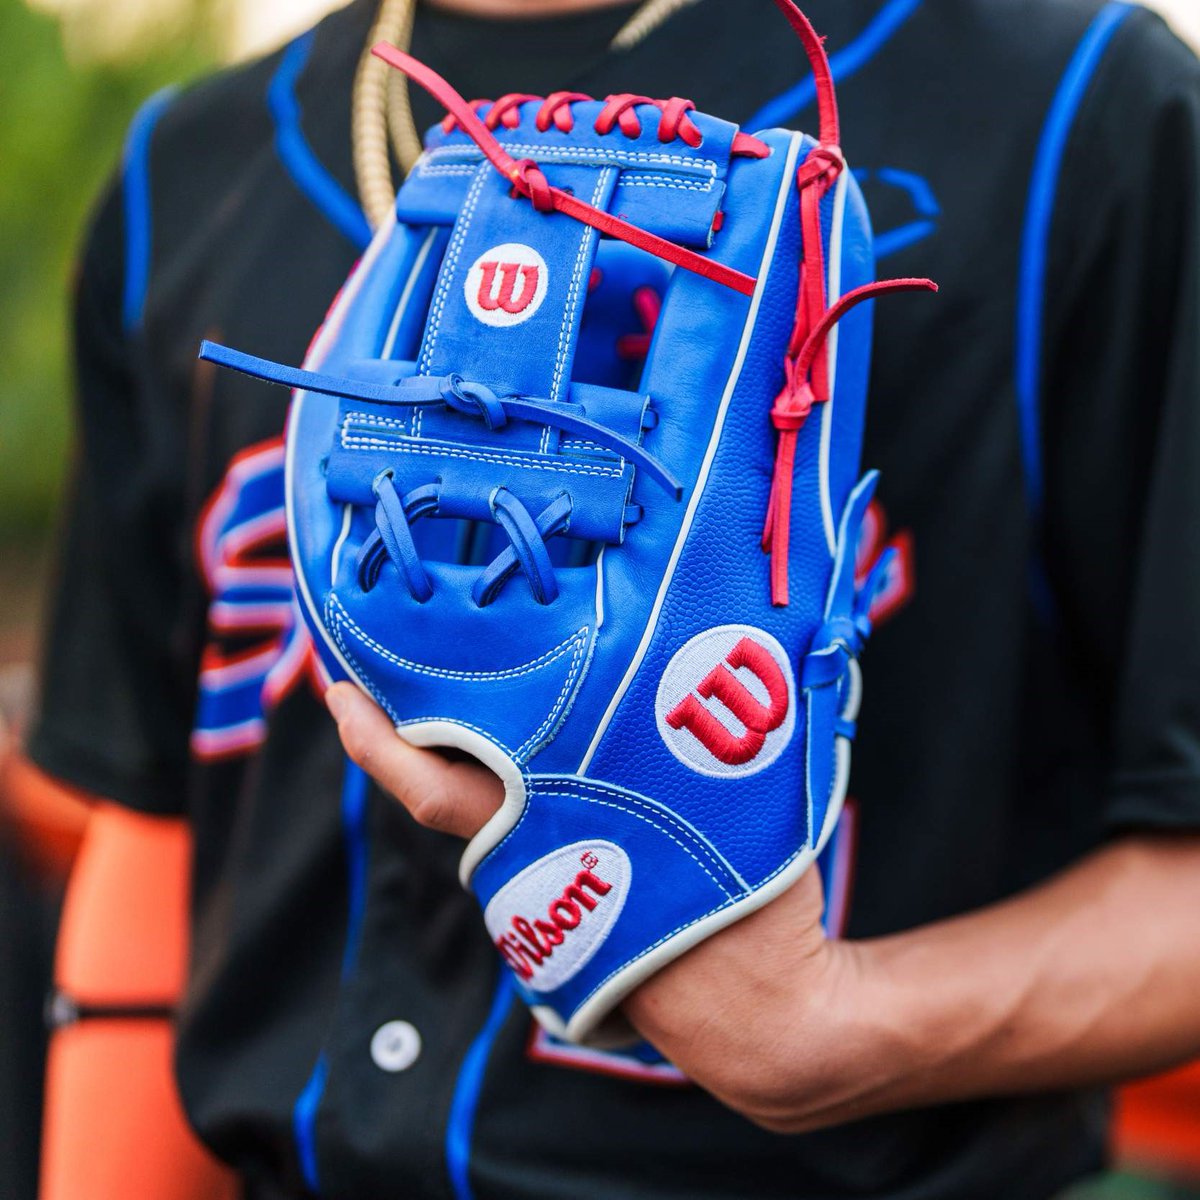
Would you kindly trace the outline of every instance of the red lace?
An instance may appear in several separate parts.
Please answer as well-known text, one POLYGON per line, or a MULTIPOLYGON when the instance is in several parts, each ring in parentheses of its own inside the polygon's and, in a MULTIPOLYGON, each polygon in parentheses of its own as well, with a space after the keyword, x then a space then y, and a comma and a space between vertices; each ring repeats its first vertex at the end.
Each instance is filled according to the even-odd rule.
POLYGON ((821 225, 821 203, 846 167, 840 147, 840 126, 833 78, 822 40, 793 0, 774 0, 802 41, 813 70, 818 106, 819 141, 797 172, 804 253, 801 269, 795 323, 784 361, 785 382, 770 415, 779 436, 762 541, 763 550, 771 554, 770 579, 772 605, 785 606, 789 603, 788 559, 795 452, 798 435, 814 405, 829 399, 827 340, 832 327, 854 306, 875 296, 897 291, 938 290, 933 281, 922 279, 879 281, 851 291, 829 307, 821 225))
POLYGON ((476 144, 496 169, 510 180, 516 193, 529 199, 537 211, 560 211, 599 231, 748 296, 753 294, 757 281, 751 277, 642 229, 591 205, 551 185, 533 159, 514 160, 469 103, 443 78, 422 63, 387 43, 380 43, 372 48, 375 55, 406 74, 438 100, 455 119, 457 124, 476 144))
MULTIPOLYGON (((771 555, 771 596, 773 605, 788 604, 788 545, 796 439, 814 404, 828 400, 829 386, 826 344, 829 331, 851 307, 871 297, 894 291, 937 290, 932 281, 909 279, 876 282, 855 290, 828 306, 820 205, 846 166, 840 148, 840 129, 834 82, 822 40, 793 0, 773 0, 802 42, 814 75, 819 121, 819 140, 797 172, 804 250, 795 323, 784 361, 785 382, 770 414, 778 433, 778 445, 762 545, 771 555)), ((485 101, 468 104, 443 78, 389 43, 379 43, 372 52, 416 81, 448 110, 444 129, 462 128, 515 190, 541 212, 560 211, 604 233, 750 297, 755 291, 757 280, 604 212, 551 185, 533 159, 514 160, 493 134, 498 127, 517 128, 522 105, 542 98, 512 93, 494 102, 481 119, 485 101)), ((664 143, 679 139, 696 148, 703 136, 690 115, 692 102, 678 98, 662 101, 630 94, 610 96, 593 125, 601 136, 618 127, 627 137, 640 137, 643 128, 638 110, 650 104, 660 111, 658 138, 664 143)), ((590 98, 581 93, 557 92, 543 99, 536 118, 536 128, 545 133, 552 126, 568 134, 574 127, 573 104, 590 98)), ((739 131, 732 144, 732 154, 764 158, 769 151, 763 142, 739 131)), ((722 216, 719 212, 713 228, 720 229, 722 216)))
POLYGON ((620 357, 630 360, 644 360, 649 354, 655 329, 661 312, 662 299, 657 290, 649 286, 642 286, 634 290, 632 298, 633 307, 643 330, 637 333, 629 333, 618 338, 616 350, 620 357))
MULTIPOLYGON (((593 126, 598 135, 608 135, 616 125, 626 137, 639 138, 642 132, 641 118, 636 110, 640 106, 651 106, 659 110, 660 116, 657 135, 660 142, 666 144, 678 138, 694 149, 702 144, 703 134, 688 114, 696 108, 691 101, 675 97, 665 101, 631 94, 621 94, 608 97, 593 126)), ((593 100, 592 96, 577 92, 556 92, 545 98, 536 95, 515 93, 502 96, 493 103, 483 100, 472 101, 470 107, 491 132, 502 126, 511 130, 519 127, 521 106, 530 102, 541 102, 534 124, 540 132, 547 132, 552 124, 562 133, 572 133, 575 123, 574 104, 593 100)), ((763 156, 769 151, 763 143, 747 135, 734 145, 733 155, 763 156)), ((449 134, 460 124, 454 114, 450 112, 442 121, 442 129, 449 134)))
POLYGON ((666 101, 630 94, 609 96, 594 125, 596 133, 602 135, 609 133, 615 124, 619 124, 622 131, 627 137, 638 138, 642 131, 641 120, 636 110, 638 106, 646 105, 658 108, 661 114, 658 130, 658 140, 663 143, 668 143, 678 138, 694 149, 704 140, 699 129, 687 114, 696 107, 691 101, 675 97, 666 101))
POLYGON ((778 434, 777 450, 761 547, 771 555, 770 578, 772 605, 788 605, 788 553, 795 454, 798 435, 814 405, 828 399, 828 372, 824 369, 827 338, 832 329, 850 309, 865 301, 884 294, 905 291, 938 291, 931 280, 906 278, 873 282, 844 294, 834 305, 823 312, 814 325, 805 331, 801 344, 793 351, 790 347, 785 362, 785 384, 771 409, 771 420, 778 434), (823 364, 820 382, 816 381, 816 365, 823 364))

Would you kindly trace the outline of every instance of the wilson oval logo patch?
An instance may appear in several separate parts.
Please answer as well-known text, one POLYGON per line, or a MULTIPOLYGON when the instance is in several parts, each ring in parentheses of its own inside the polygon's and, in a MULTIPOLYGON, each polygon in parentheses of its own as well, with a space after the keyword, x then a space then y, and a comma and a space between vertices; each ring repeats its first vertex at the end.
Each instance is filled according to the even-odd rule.
POLYGON ((724 778, 744 777, 766 768, 779 757, 791 740, 795 725, 795 686, 793 668, 780 642, 765 631, 740 624, 713 628, 693 637, 674 655, 663 674, 656 697, 656 721, 661 737, 673 756, 689 768, 706 775, 724 778))
POLYGON ((575 976, 593 957, 613 929, 627 898, 631 877, 631 864, 627 854, 619 847, 608 841, 584 841, 563 847, 527 867, 494 896, 484 910, 486 928, 506 963, 529 989, 543 993, 554 991, 575 976))

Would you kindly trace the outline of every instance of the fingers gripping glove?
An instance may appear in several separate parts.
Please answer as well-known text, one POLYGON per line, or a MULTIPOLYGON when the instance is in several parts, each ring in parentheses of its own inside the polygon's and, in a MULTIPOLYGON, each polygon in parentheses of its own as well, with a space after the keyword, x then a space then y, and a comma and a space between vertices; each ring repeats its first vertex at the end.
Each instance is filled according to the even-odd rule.
POLYGON ((855 302, 891 285, 875 285, 868 214, 840 153, 829 73, 819 41, 790 0, 777 0, 814 58, 823 110, 820 139, 773 129, 753 138, 677 99, 512 96, 471 107, 428 69, 388 45, 375 51, 434 93, 451 112, 399 194, 395 213, 345 287, 300 371, 207 345, 208 358, 295 388, 286 446, 289 535, 302 606, 327 671, 369 691, 411 743, 468 750, 504 779, 504 806, 464 851, 461 878, 477 893, 491 937, 544 1027, 567 1039, 593 1038, 621 998, 664 963, 783 892, 814 860, 834 826, 845 792, 871 586, 855 579, 855 546, 875 477, 858 478, 871 316, 855 302))

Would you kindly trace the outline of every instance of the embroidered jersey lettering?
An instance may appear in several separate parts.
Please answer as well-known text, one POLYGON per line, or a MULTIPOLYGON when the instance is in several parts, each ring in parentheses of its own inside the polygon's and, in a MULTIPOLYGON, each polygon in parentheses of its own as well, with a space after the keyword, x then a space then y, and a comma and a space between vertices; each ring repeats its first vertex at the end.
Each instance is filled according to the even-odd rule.
POLYGON ((191 749, 195 757, 208 760, 249 753, 264 741, 267 714, 291 691, 306 672, 315 678, 317 668, 311 641, 297 607, 293 571, 286 552, 286 525, 284 513, 284 450, 282 438, 273 438, 237 454, 203 512, 196 531, 197 560, 211 597, 208 616, 209 640, 202 657, 191 749))

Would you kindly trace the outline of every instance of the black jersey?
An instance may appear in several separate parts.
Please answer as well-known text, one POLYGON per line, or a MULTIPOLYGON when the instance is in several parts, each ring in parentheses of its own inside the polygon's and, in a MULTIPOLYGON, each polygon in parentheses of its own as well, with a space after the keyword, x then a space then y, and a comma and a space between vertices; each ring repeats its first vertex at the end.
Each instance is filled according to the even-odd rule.
MULTIPOLYGON (((422 829, 350 770, 311 679, 311 654, 293 610, 281 508, 283 400, 273 391, 195 362, 204 336, 295 363, 368 236, 351 171, 351 83, 376 7, 361 0, 272 57, 151 103, 135 123, 123 169, 98 210, 79 283, 77 349, 82 452, 75 473, 32 754, 47 771, 142 811, 188 814, 196 831, 192 981, 179 1021, 178 1073, 186 1107, 203 1138, 266 1195, 557 1200, 569 1195, 662 1200, 1045 1197, 1102 1162, 1105 1104, 1095 1093, 1004 1098, 888 1116, 812 1135, 781 1137, 756 1128, 646 1054, 599 1054, 553 1043, 510 996, 478 912, 456 881, 457 842, 422 829)), ((851 936, 883 935, 992 903, 1127 829, 1200 829, 1200 65, 1153 15, 1105 0, 809 0, 839 79, 847 147, 873 211, 883 272, 936 277, 941 297, 879 310, 865 462, 884 473, 869 540, 900 551, 878 611, 851 787, 853 832, 832 881, 851 936)), ((469 96, 558 89, 691 96, 701 109, 753 126, 813 124, 812 85, 802 56, 767 0, 698 0, 624 53, 605 48, 634 5, 542 21, 485 22, 421 9, 413 49, 469 96)), ((420 124, 441 115, 414 93, 420 124)))

